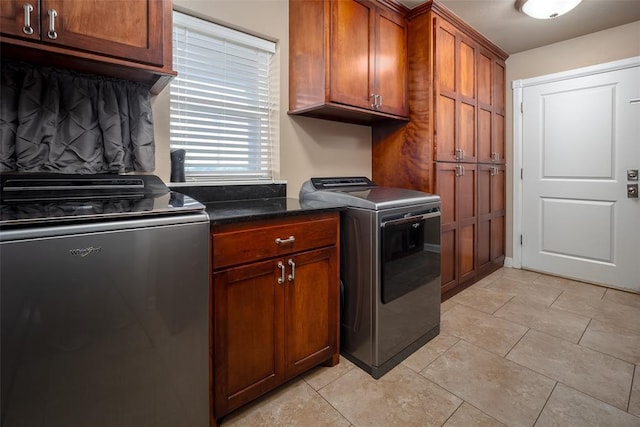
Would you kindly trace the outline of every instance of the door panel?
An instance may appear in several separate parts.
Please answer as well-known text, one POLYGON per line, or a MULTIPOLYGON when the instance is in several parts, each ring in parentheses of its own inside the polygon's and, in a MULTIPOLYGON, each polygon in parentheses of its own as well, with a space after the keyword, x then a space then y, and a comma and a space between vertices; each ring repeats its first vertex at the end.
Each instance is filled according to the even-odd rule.
POLYGON ((335 351, 338 327, 335 317, 329 315, 335 313, 339 304, 338 297, 339 282, 335 247, 299 254, 294 257, 286 259, 285 266, 288 273, 285 283, 285 320, 286 330, 285 339, 286 377, 292 377, 329 358, 335 351))
POLYGON ((282 381, 284 377, 284 366, 280 363, 283 331, 282 311, 283 287, 277 284, 275 261, 267 261, 214 273, 213 283, 214 289, 215 341, 227 344, 214 350, 214 368, 216 372, 216 394, 225 398, 216 400, 215 404, 217 413, 225 413, 253 399, 282 381))
POLYGON ((627 69, 532 86, 524 88, 523 141, 524 177, 523 184, 523 267, 596 283, 640 291, 640 265, 637 254, 637 244, 640 239, 640 203, 638 199, 627 198, 627 169, 640 169, 640 104, 629 101, 640 97, 640 66, 627 69))
POLYGON ((479 162, 488 163, 492 163, 492 112, 479 107, 478 112, 478 137, 477 141, 478 159, 479 162))
POLYGON ((331 39, 331 74, 330 78, 331 94, 331 101, 364 108, 371 109, 373 86, 374 62, 370 56, 371 52, 373 16, 373 11, 370 6, 356 1, 336 1, 331 3, 332 22, 331 39))
POLYGON ((42 0, 41 15, 42 40, 47 42, 136 61, 159 65, 163 64, 163 3, 158 0, 131 1, 127 0, 111 0, 107 2, 99 0, 42 0), (51 9, 56 10, 55 25, 57 36, 54 40, 48 36, 50 18, 47 11, 51 9))
POLYGON ((493 123, 494 125, 492 131, 492 151, 497 153, 497 163, 505 164, 505 119, 503 115, 498 114, 494 114, 493 117, 494 118, 493 123))
POLYGON ((378 18, 378 28, 376 58, 376 92, 382 97, 380 110, 384 112, 403 116, 407 116, 407 27, 400 19, 382 11, 378 18))
POLYGON ((435 151, 436 160, 443 161, 456 161, 455 151, 456 145, 455 141, 456 119, 455 113, 456 109, 456 103, 454 99, 444 95, 440 95, 437 100, 436 134, 435 139, 436 146, 435 151))
POLYGON ((465 102, 461 102, 459 105, 459 138, 458 147, 462 150, 460 160, 464 162, 476 162, 476 122, 475 105, 469 104, 465 102))
POLYGON ((459 85, 460 95, 469 100, 475 99, 475 91, 476 87, 475 80, 476 73, 475 72, 475 48, 471 41, 462 40, 459 45, 460 59, 460 66, 459 71, 460 81, 459 85))
POLYGON ((486 107, 491 106, 492 104, 492 69, 493 61, 491 57, 482 53, 478 53, 478 102, 486 107))

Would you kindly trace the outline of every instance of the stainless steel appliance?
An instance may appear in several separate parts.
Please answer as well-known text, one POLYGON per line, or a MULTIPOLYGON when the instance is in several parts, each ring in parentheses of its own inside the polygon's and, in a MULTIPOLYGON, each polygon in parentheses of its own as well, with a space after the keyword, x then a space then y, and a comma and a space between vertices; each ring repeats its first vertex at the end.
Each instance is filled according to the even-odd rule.
POLYGON ((365 177, 313 178, 302 185, 299 198, 305 203, 323 202, 338 203, 347 206, 341 217, 341 279, 343 287, 343 306, 341 312, 341 353, 375 378, 379 378, 439 333, 440 313, 440 196, 410 190, 377 186, 365 177))
POLYGON ((2 174, 1 179, 0 233, 1 353, 1 423, 3 427, 16 426, 209 426, 209 268, 208 218, 203 205, 188 197, 171 192, 156 176, 2 174))

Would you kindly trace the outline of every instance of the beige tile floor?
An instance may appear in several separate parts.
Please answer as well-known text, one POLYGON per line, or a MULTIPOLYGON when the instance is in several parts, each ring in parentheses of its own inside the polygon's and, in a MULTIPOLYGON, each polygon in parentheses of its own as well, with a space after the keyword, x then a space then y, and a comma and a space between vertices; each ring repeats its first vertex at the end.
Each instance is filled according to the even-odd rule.
POLYGON ((442 304, 441 334, 377 381, 342 357, 338 366, 316 368, 225 418, 222 426, 576 426, 640 426, 640 294, 633 294, 526 271, 503 268, 442 304))

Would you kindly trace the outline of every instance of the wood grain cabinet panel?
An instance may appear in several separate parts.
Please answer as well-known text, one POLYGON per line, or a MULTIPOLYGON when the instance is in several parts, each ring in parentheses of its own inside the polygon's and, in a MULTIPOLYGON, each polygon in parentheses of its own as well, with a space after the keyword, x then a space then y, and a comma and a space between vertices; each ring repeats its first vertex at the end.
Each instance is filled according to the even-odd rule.
POLYGON ((104 75, 155 84, 154 92, 158 92, 175 74, 172 69, 172 0, 82 0, 1 0, 0 25, 3 56, 60 68, 69 68, 82 72, 104 75), (26 24, 28 20, 31 24, 30 29, 26 24))
POLYGON ((476 268, 476 233, 478 208, 476 195, 478 183, 477 168, 475 164, 468 164, 437 162, 436 167, 436 173, 435 192, 441 196, 441 220, 442 236, 441 261, 442 293, 446 292, 456 287, 458 283, 470 280, 474 277, 476 268))
POLYGON ((371 0, 289 0, 290 40, 289 75, 289 113, 361 124, 369 124, 379 121, 406 120, 408 115, 407 84, 407 19, 398 11, 391 9, 391 5, 371 0))
POLYGON ((339 326, 339 230, 339 213, 305 215, 291 219, 285 218, 214 226, 212 232, 213 259, 211 319, 212 343, 212 391, 213 425, 224 415, 273 389, 284 382, 321 363, 336 365, 339 360, 338 330, 339 326), (273 245, 272 236, 281 235, 294 236, 301 245, 282 252, 265 251, 265 245, 273 245), (252 242, 243 238, 251 235, 266 236, 266 240, 258 237, 252 242), (261 257, 246 256, 254 248, 261 257), (223 252, 236 252, 240 255, 227 254, 223 252), (215 261, 216 256, 222 257, 222 261, 215 261), (235 247, 228 243, 233 241, 237 242, 235 247))
POLYGON ((505 202, 505 165, 478 164, 478 233, 477 266, 480 273, 492 271, 496 265, 501 265, 504 260, 505 250, 504 234, 505 202))
POLYGON ((402 128, 382 123, 373 127, 372 179, 379 184, 397 186, 440 194, 442 204, 441 267, 442 291, 446 298, 496 268, 504 259, 504 131, 505 61, 508 55, 439 3, 433 0, 413 9, 408 18, 409 92, 410 122, 402 128))

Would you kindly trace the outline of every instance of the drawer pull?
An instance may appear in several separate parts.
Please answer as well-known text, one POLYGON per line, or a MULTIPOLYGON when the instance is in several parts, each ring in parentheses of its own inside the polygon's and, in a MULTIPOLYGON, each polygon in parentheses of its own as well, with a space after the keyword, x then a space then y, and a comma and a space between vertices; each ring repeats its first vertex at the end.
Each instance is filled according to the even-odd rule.
POLYGON ((290 260, 289 258, 288 263, 291 268, 291 274, 288 275, 288 279, 291 283, 292 282, 295 280, 295 263, 291 258, 290 260))
POLYGON ((56 31, 55 30, 55 19, 58 15, 56 10, 54 9, 50 9, 48 10, 49 20, 49 30, 47 33, 48 38, 53 40, 57 39, 58 35, 56 31))
POLYGON ((276 244, 279 245, 283 244, 294 243, 296 239, 295 238, 294 236, 290 236, 286 239, 276 238, 275 241, 276 244))
POLYGON ((285 281, 285 265, 280 261, 277 266, 280 270, 280 276, 278 279, 277 283, 279 284, 283 284, 285 281))
POLYGON ((33 7, 32 5, 27 3, 23 5, 24 11, 24 21, 23 32, 27 35, 32 35, 34 32, 33 28, 31 25, 31 12, 33 12, 33 7))

